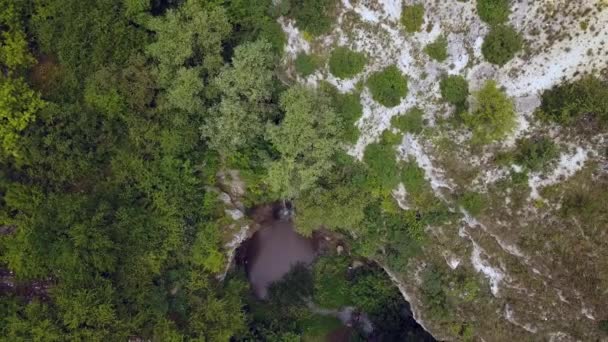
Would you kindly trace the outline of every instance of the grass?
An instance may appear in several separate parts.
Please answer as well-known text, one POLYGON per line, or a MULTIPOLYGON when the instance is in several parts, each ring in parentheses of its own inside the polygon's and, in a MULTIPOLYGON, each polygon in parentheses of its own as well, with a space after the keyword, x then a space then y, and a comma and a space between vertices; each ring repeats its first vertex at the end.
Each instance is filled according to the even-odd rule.
POLYGON ((372 74, 368 80, 367 84, 371 92, 373 99, 386 107, 393 107, 398 105, 402 99, 407 95, 408 89, 407 79, 394 64, 382 70, 372 74))
POLYGON ((345 47, 337 47, 332 52, 329 61, 329 71, 335 76, 341 79, 351 78, 363 70, 367 61, 367 59, 363 53, 355 52, 345 47))
POLYGON ((448 56, 447 50, 447 46, 448 42, 446 36, 441 36, 432 43, 428 44, 424 49, 425 53, 430 57, 438 62, 442 62, 446 60, 448 56))

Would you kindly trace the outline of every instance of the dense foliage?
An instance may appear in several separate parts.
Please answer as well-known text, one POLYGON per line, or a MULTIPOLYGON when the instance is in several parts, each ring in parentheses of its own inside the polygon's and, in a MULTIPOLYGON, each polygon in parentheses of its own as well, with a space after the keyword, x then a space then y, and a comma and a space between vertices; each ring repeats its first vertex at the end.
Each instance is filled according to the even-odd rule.
POLYGON ((407 79, 395 65, 391 65, 371 75, 368 80, 367 83, 372 95, 373 99, 386 107, 392 107, 397 106, 400 102, 408 93, 407 79))
POLYGON ((329 61, 329 71, 335 76, 341 79, 351 78, 362 71, 366 63, 366 58, 363 53, 355 52, 345 47, 337 47, 331 53, 329 61))
POLYGON ((225 340, 245 330, 241 280, 218 283, 215 276, 223 270, 225 260, 221 247, 225 216, 213 190, 217 171, 238 154, 247 155, 252 166, 275 153, 264 139, 266 123, 282 116, 276 102, 279 85, 273 71, 281 40, 269 9, 256 6, 261 2, 237 1, 224 5, 194 1, 158 3, 136 2, 55 0, 28 2, 0 1, 0 227, 0 268, 13 270, 17 282, 49 285, 31 294, 9 293, 0 297, 0 335, 10 340, 125 340, 136 337, 155 340, 225 340), (254 145, 260 153, 249 153, 254 145))
POLYGON ((512 26, 500 25, 499 26, 493 27, 485 38, 482 47, 482 53, 484 57, 488 62, 501 66, 505 65, 509 61, 523 48, 523 41, 520 33, 515 30, 512 26))

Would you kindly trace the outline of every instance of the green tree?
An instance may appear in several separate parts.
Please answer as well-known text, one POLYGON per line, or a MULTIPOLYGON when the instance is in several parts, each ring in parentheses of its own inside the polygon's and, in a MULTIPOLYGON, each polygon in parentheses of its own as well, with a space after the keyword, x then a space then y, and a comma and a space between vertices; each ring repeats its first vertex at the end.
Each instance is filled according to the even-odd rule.
POLYGON ((515 108, 512 100, 502 91, 497 86, 496 81, 488 80, 480 90, 474 93, 475 99, 475 103, 473 107, 473 112, 464 116, 465 124, 472 130, 474 143, 485 144, 502 139, 514 130, 516 126, 516 117, 515 108))
POLYGON ((280 125, 271 127, 268 132, 270 140, 280 154, 280 158, 272 163, 269 170, 268 182, 275 193, 284 198, 295 198, 302 192, 313 188, 318 179, 331 170, 333 164, 332 159, 339 148, 339 138, 341 123, 332 107, 328 97, 317 91, 297 85, 283 94, 280 101, 281 107, 285 112, 285 116, 280 125))
POLYGON ((8 79, 0 75, 0 148, 3 154, 15 157, 19 156, 21 132, 25 130, 31 122, 35 120, 36 114, 45 104, 40 98, 39 94, 30 89, 22 78, 12 79, 8 79))
POLYGON ((211 111, 211 115, 202 128, 203 134, 209 139, 211 147, 226 155, 244 147, 254 145, 256 139, 260 139, 263 135, 267 121, 274 115, 275 107, 272 103, 272 98, 274 91, 275 77, 274 70, 276 58, 271 45, 263 40, 250 43, 246 43, 236 48, 232 62, 232 67, 225 69, 215 78, 214 82, 221 94, 221 101, 215 110, 211 111))

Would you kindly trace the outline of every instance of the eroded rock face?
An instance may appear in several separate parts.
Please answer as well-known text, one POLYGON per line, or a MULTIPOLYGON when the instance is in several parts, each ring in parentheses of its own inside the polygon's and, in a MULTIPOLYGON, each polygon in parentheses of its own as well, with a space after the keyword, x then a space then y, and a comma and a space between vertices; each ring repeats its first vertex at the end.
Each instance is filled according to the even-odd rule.
MULTIPOLYGON (((607 141, 605 135, 574 137, 555 127, 547 127, 534 120, 533 113, 539 106, 542 91, 586 73, 597 73, 608 68, 608 4, 598 0, 531 0, 513 1, 509 24, 521 32, 526 42, 526 49, 501 68, 490 64, 482 57, 481 46, 490 28, 477 17, 474 1, 426 1, 423 31, 407 35, 399 25, 402 0, 344 0, 332 34, 306 41, 291 20, 279 19, 289 39, 284 58, 287 66, 301 51, 324 55, 335 46, 344 46, 367 54, 369 63, 361 74, 346 80, 336 79, 325 68, 297 81, 313 85, 324 79, 345 93, 352 91, 372 73, 394 63, 408 78, 409 93, 396 107, 387 108, 375 102, 366 87, 360 94, 364 112, 357 124, 362 134, 348 152, 360 159, 367 145, 377 140, 382 131, 390 128, 391 118, 415 107, 422 108, 428 123, 425 134, 406 134, 396 152, 398 158, 415 161, 422 169, 436 196, 447 204, 457 218, 445 225, 428 227, 429 242, 422 253, 401 270, 386 269, 410 303, 417 319, 438 339, 459 340, 469 337, 487 341, 561 340, 601 340, 598 321, 608 318, 608 244, 608 227, 586 226, 559 213, 564 191, 573 188, 588 189, 604 181, 607 141), (473 154, 467 144, 468 133, 460 129, 447 129, 436 124, 451 115, 455 109, 441 100, 439 81, 444 74, 461 75, 468 80, 472 91, 478 90, 486 80, 494 79, 514 101, 517 113, 517 128, 504 140, 473 154), (534 136, 541 131, 562 147, 557 162, 547 170, 530 173, 524 190, 504 185, 513 172, 521 172, 521 165, 499 165, 493 161, 497 153, 511 149, 518 138, 534 136), (424 273, 432 264, 441 266, 453 299, 453 318, 438 317, 429 303, 424 273), (487 209, 482 213, 470 214, 454 199, 466 190, 485 194, 487 209), (448 39, 448 59, 441 63, 428 59, 423 48, 442 35, 448 39), (482 284, 478 287, 458 289, 458 276, 482 284), (443 140, 453 146, 447 150, 439 143, 443 140)), ((392 193, 403 209, 409 209, 408 191, 400 186, 392 193)))

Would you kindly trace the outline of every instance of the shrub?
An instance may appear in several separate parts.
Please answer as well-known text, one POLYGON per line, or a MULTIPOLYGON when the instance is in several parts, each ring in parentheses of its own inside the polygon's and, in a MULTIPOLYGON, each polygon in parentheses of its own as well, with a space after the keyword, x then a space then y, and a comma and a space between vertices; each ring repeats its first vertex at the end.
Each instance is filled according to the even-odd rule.
POLYGON ((485 207, 486 202, 484 197, 482 194, 474 192, 467 192, 460 196, 458 200, 459 205, 463 207, 468 213, 474 216, 480 215, 485 207))
POLYGON ((401 115, 395 116, 391 118, 391 125, 396 128, 404 132, 408 132, 414 134, 419 134, 422 130, 424 125, 423 120, 423 116, 424 112, 416 107, 409 110, 405 115, 401 115))
POLYGON ((554 142, 546 137, 539 137, 535 138, 531 138, 519 140, 517 145, 517 149, 515 153, 514 160, 515 162, 528 170, 535 171, 541 170, 545 167, 559 155, 559 152, 554 142))
POLYGON ((468 84, 467 80, 463 77, 458 75, 443 77, 440 83, 440 87, 442 98, 446 101, 453 104, 458 105, 465 103, 469 94, 468 84))
POLYGON ((495 81, 489 80, 484 85, 479 91, 474 94, 476 102, 473 114, 467 113, 463 115, 464 123, 472 130, 473 136, 473 143, 478 144, 486 144, 503 138, 507 135, 512 132, 516 125, 516 116, 514 104, 510 98, 498 88, 495 81))
POLYGON ((368 81, 368 87, 369 87, 374 100, 387 107, 393 107, 398 105, 403 97, 407 95, 408 88, 407 85, 407 79, 394 64, 382 70, 371 75, 368 81))
POLYGON ((337 47, 332 51, 329 62, 329 71, 335 76, 341 79, 351 78, 362 71, 366 63, 367 59, 363 53, 355 52, 345 47, 337 47))
POLYGON ((413 33, 414 32, 420 31, 421 27, 424 22, 424 4, 416 4, 409 6, 404 6, 402 11, 401 22, 404 26, 407 32, 413 33))
POLYGON ((315 56, 304 54, 306 53, 299 53, 294 61, 296 70, 302 77, 306 77, 312 74, 317 70, 319 66, 319 62, 315 56))
POLYGON ((348 93, 344 94, 339 92, 336 87, 327 82, 321 82, 320 88, 323 92, 327 93, 332 100, 333 107, 340 118, 343 126, 342 135, 343 140, 348 143, 356 143, 360 134, 359 128, 354 124, 359 120, 363 113, 363 107, 360 101, 360 94, 357 92, 348 93))
POLYGON ((315 36, 321 35, 328 32, 331 28, 333 22, 336 5, 336 0, 285 0, 284 2, 289 1, 290 5, 287 11, 289 16, 293 17, 296 21, 296 24, 298 28, 315 36))
POLYGON ((487 61, 497 65, 502 66, 512 59, 518 51, 522 50, 523 42, 521 35, 511 26, 500 25, 492 28, 488 35, 486 36, 482 46, 482 53, 487 61))
POLYGON ((434 41, 434 42, 427 45, 424 50, 431 58, 437 61, 442 62, 446 60, 448 56, 447 51, 447 46, 448 42, 446 36, 441 36, 434 41))
POLYGON ((608 124, 608 82, 599 79, 593 76, 586 76, 577 81, 562 84, 544 92, 542 96, 541 110, 539 113, 543 118, 551 120, 563 125, 567 125, 572 123, 582 117, 588 115, 596 118, 604 125, 608 124))
POLYGON ((501 24, 507 21, 510 11, 509 0, 477 0, 477 9, 479 17, 485 22, 491 25, 501 24))

